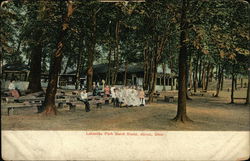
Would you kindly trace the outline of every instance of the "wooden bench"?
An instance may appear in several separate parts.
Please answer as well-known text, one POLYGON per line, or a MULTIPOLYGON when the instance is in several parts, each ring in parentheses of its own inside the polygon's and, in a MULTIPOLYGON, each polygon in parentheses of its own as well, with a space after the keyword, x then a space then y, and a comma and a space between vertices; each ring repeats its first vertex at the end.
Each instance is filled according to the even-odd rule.
POLYGON ((112 99, 111 97, 102 97, 102 99, 103 99, 105 104, 109 104, 112 99))
POLYGON ((19 106, 11 106, 7 108, 7 113, 9 117, 10 114, 10 110, 12 115, 14 114, 14 109, 21 109, 34 107, 35 106, 27 105, 21 105, 19 106))
MULTIPOLYGON (((158 101, 158 97, 157 96, 153 96, 153 102, 157 102, 158 101)), ((148 102, 149 100, 149 96, 145 96, 144 100, 145 98, 145 102, 148 102)))
POLYGON ((245 100, 247 98, 236 98, 238 97, 234 98, 235 99, 241 99, 245 100))
POLYGON ((68 102, 64 99, 56 99, 55 102, 56 103, 58 104, 58 108, 63 108, 64 104, 66 104, 68 102))
MULTIPOLYGON (((88 101, 90 105, 91 106, 96 105, 96 108, 102 108, 103 103, 104 104, 108 104, 111 98, 112 97, 107 97, 95 96, 89 95, 88 97, 88 101)), ((77 100, 82 102, 80 98, 78 96, 77 100)))
POLYGON ((61 95, 65 95, 65 91, 58 90, 57 93, 57 94, 61 95))
POLYGON ((31 102, 37 103, 42 101, 43 100, 45 99, 41 97, 40 99, 40 97, 34 98, 21 98, 7 97, 3 97, 2 100, 3 102, 10 103, 19 103, 28 102, 33 103, 31 102))
MULTIPOLYGON (((154 93, 153 94, 153 102, 157 102, 158 100, 159 97, 160 99, 160 93, 158 92, 154 93)), ((149 93, 147 93, 149 92, 145 93, 145 101, 148 101, 149 99, 149 93)))
POLYGON ((56 99, 55 102, 56 104, 57 102, 58 106, 59 109, 64 107, 64 105, 70 106, 69 107, 69 111, 75 111, 76 109, 76 105, 77 104, 73 103, 74 102, 68 99, 56 99))
POLYGON ((43 102, 45 98, 43 97, 37 97, 35 98, 28 98, 16 99, 15 101, 19 102, 23 102, 36 103, 42 103, 43 102))
POLYGON ((92 106, 95 105, 96 105, 96 108, 102 108, 102 104, 104 104, 104 101, 100 100, 92 100, 88 101, 90 105, 90 108, 92 104, 92 106))
POLYGON ((1 98, 3 102, 4 103, 13 103, 16 98, 12 97, 3 97, 1 98))
POLYGON ((78 95, 78 91, 72 91, 72 95, 75 95, 73 96, 78 95))
POLYGON ((66 105, 70 106, 69 107, 69 111, 73 111, 73 113, 76 109, 76 105, 70 102, 66 102, 66 105))
POLYGON ((5 107, 7 108, 7 113, 9 117, 10 113, 13 115, 14 114, 14 110, 19 109, 23 109, 35 107, 37 108, 37 113, 39 110, 38 106, 41 106, 41 104, 32 104, 24 105, 26 104, 21 104, 19 105, 13 105, 5 107))
POLYGON ((190 95, 193 96, 204 96, 204 93, 200 92, 193 92, 195 93, 191 92, 190 91, 190 95))
POLYGON ((78 95, 64 95, 64 99, 71 101, 69 102, 77 101, 79 97, 78 95))
POLYGON ((99 96, 91 96, 89 97, 88 97, 90 105, 96 105, 96 108, 102 108, 102 105, 105 104, 106 100, 110 98, 106 98, 99 96))
POLYGON ((154 97, 160 98, 158 97, 160 97, 160 93, 154 93, 154 97))
MULTIPOLYGON (((69 107, 69 111, 73 111, 73 113, 76 109, 76 104, 71 102, 67 102, 66 100, 62 101, 56 101, 55 103, 59 104, 58 105, 58 107, 57 105, 58 109, 61 109, 65 106, 63 105, 67 105, 69 107)), ((40 113, 44 111, 44 107, 41 103, 41 105, 37 106, 38 110, 38 113, 40 113)))
POLYGON ((165 102, 169 102, 170 103, 174 102, 174 96, 165 96, 164 99, 165 102))
POLYGON ((67 98, 63 95, 56 95, 56 99, 64 99, 67 98))

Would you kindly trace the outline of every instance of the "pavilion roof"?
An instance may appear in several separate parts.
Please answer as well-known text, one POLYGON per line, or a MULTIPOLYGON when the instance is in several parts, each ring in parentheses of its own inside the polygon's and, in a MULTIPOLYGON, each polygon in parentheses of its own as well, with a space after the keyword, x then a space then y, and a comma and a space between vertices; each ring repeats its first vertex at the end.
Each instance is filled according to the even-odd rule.
POLYGON ((3 68, 2 68, 4 72, 28 72, 30 71, 30 67, 27 65, 20 63, 16 63, 14 64, 9 64, 3 65, 3 68))

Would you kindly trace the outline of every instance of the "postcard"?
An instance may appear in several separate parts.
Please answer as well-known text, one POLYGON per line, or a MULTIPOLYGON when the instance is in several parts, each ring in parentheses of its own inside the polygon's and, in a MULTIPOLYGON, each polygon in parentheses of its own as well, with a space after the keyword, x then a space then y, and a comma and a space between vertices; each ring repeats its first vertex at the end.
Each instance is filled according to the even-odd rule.
POLYGON ((52 1, 45 0, 33 1, 22 1, 2 0, 0 9, 1 14, 1 66, 1 151, 3 160, 191 160, 249 160, 250 144, 249 134, 250 126, 250 68, 249 39, 249 1, 234 1, 180 0, 176 1, 166 0, 133 0, 129 1, 117 0, 82 1, 76 0, 52 1))

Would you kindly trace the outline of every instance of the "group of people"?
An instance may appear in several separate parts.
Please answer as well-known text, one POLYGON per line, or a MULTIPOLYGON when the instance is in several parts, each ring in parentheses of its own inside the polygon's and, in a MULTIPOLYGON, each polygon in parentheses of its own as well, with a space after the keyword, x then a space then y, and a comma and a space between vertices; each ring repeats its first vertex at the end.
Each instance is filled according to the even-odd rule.
MULTIPOLYGON (((145 106, 145 93, 143 89, 135 86, 129 86, 131 87, 126 86, 122 87, 115 87, 113 86, 111 87, 107 85, 103 90, 104 94, 104 97, 110 97, 112 98, 112 102, 114 107, 122 107, 122 106, 126 107, 145 106)), ((81 90, 80 95, 80 99, 85 105, 85 111, 88 112, 90 111, 90 106, 88 100, 88 94, 86 90, 81 90)), ((93 96, 99 95, 96 92, 95 87, 93 90, 93 96)))
POLYGON ((112 96, 112 101, 114 106, 117 107, 121 107, 122 105, 127 107, 140 106, 145 106, 145 93, 143 89, 135 86, 131 86, 117 87, 111 86, 113 87, 106 86, 104 89, 104 94, 108 97, 112 96))

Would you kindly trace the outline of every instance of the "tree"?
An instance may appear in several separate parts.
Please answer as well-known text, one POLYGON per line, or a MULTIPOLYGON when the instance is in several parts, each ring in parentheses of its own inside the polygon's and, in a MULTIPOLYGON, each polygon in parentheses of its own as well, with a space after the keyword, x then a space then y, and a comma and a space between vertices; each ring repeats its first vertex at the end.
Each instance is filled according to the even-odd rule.
POLYGON ((248 84, 247 91, 246 104, 249 105, 250 103, 250 56, 248 56, 248 84))
POLYGON ((180 44, 179 63, 179 70, 178 83, 179 87, 178 94, 178 103, 177 114, 174 119, 176 121, 181 121, 183 122, 190 121, 190 120, 187 115, 186 110, 186 95, 187 91, 186 84, 186 63, 188 58, 187 51, 187 46, 185 41, 187 38, 187 29, 188 25, 186 17, 187 12, 188 4, 187 0, 182 0, 182 7, 181 12, 180 27, 181 31, 180 38, 180 44))
POLYGON ((92 91, 93 69, 93 65, 95 52, 96 40, 96 15, 100 9, 100 8, 98 9, 92 9, 94 10, 90 13, 93 14, 89 16, 91 17, 90 23, 91 27, 90 28, 90 34, 87 38, 86 43, 88 55, 87 68, 87 91, 90 92, 92 91))
POLYGON ((44 22, 45 12, 45 8, 44 1, 40 1, 38 5, 38 9, 39 8, 36 14, 36 20, 32 34, 31 34, 33 38, 33 45, 31 53, 30 72, 30 76, 29 80, 28 91, 32 93, 42 91, 41 80, 41 71, 42 53, 43 45, 42 41, 43 35, 43 31, 41 27, 43 20, 44 22))
POLYGON ((4 1, 1 1, 0 14, 0 22, 1 26, 0 31, 0 76, 2 79, 2 67, 4 63, 8 63, 13 64, 18 63, 22 64, 23 60, 19 50, 20 48, 20 42, 22 42, 18 39, 20 35, 19 27, 23 25, 24 24, 19 22, 22 18, 22 17, 19 13, 18 6, 17 2, 13 3, 12 1, 6 1, 8 0, 4 1), (13 38, 17 36, 17 39, 13 38))
MULTIPOLYGON (((60 70, 62 58, 63 56, 62 50, 64 45, 65 37, 69 28, 69 19, 72 14, 74 10, 72 1, 67 1, 67 10, 64 16, 63 17, 63 22, 61 28, 60 34, 58 38, 58 41, 56 50, 53 55, 50 67, 50 72, 49 77, 48 86, 46 90, 45 103, 44 101, 45 110, 45 114, 56 114, 55 97, 57 89, 58 78, 58 74, 60 70)), ((60 2, 62 8, 63 2, 60 2)))
POLYGON ((231 91, 231 102, 229 102, 233 104, 234 102, 234 98, 235 84, 234 85, 235 81, 235 64, 233 64, 232 69, 231 78, 232 76, 231 80, 232 78, 231 91))

